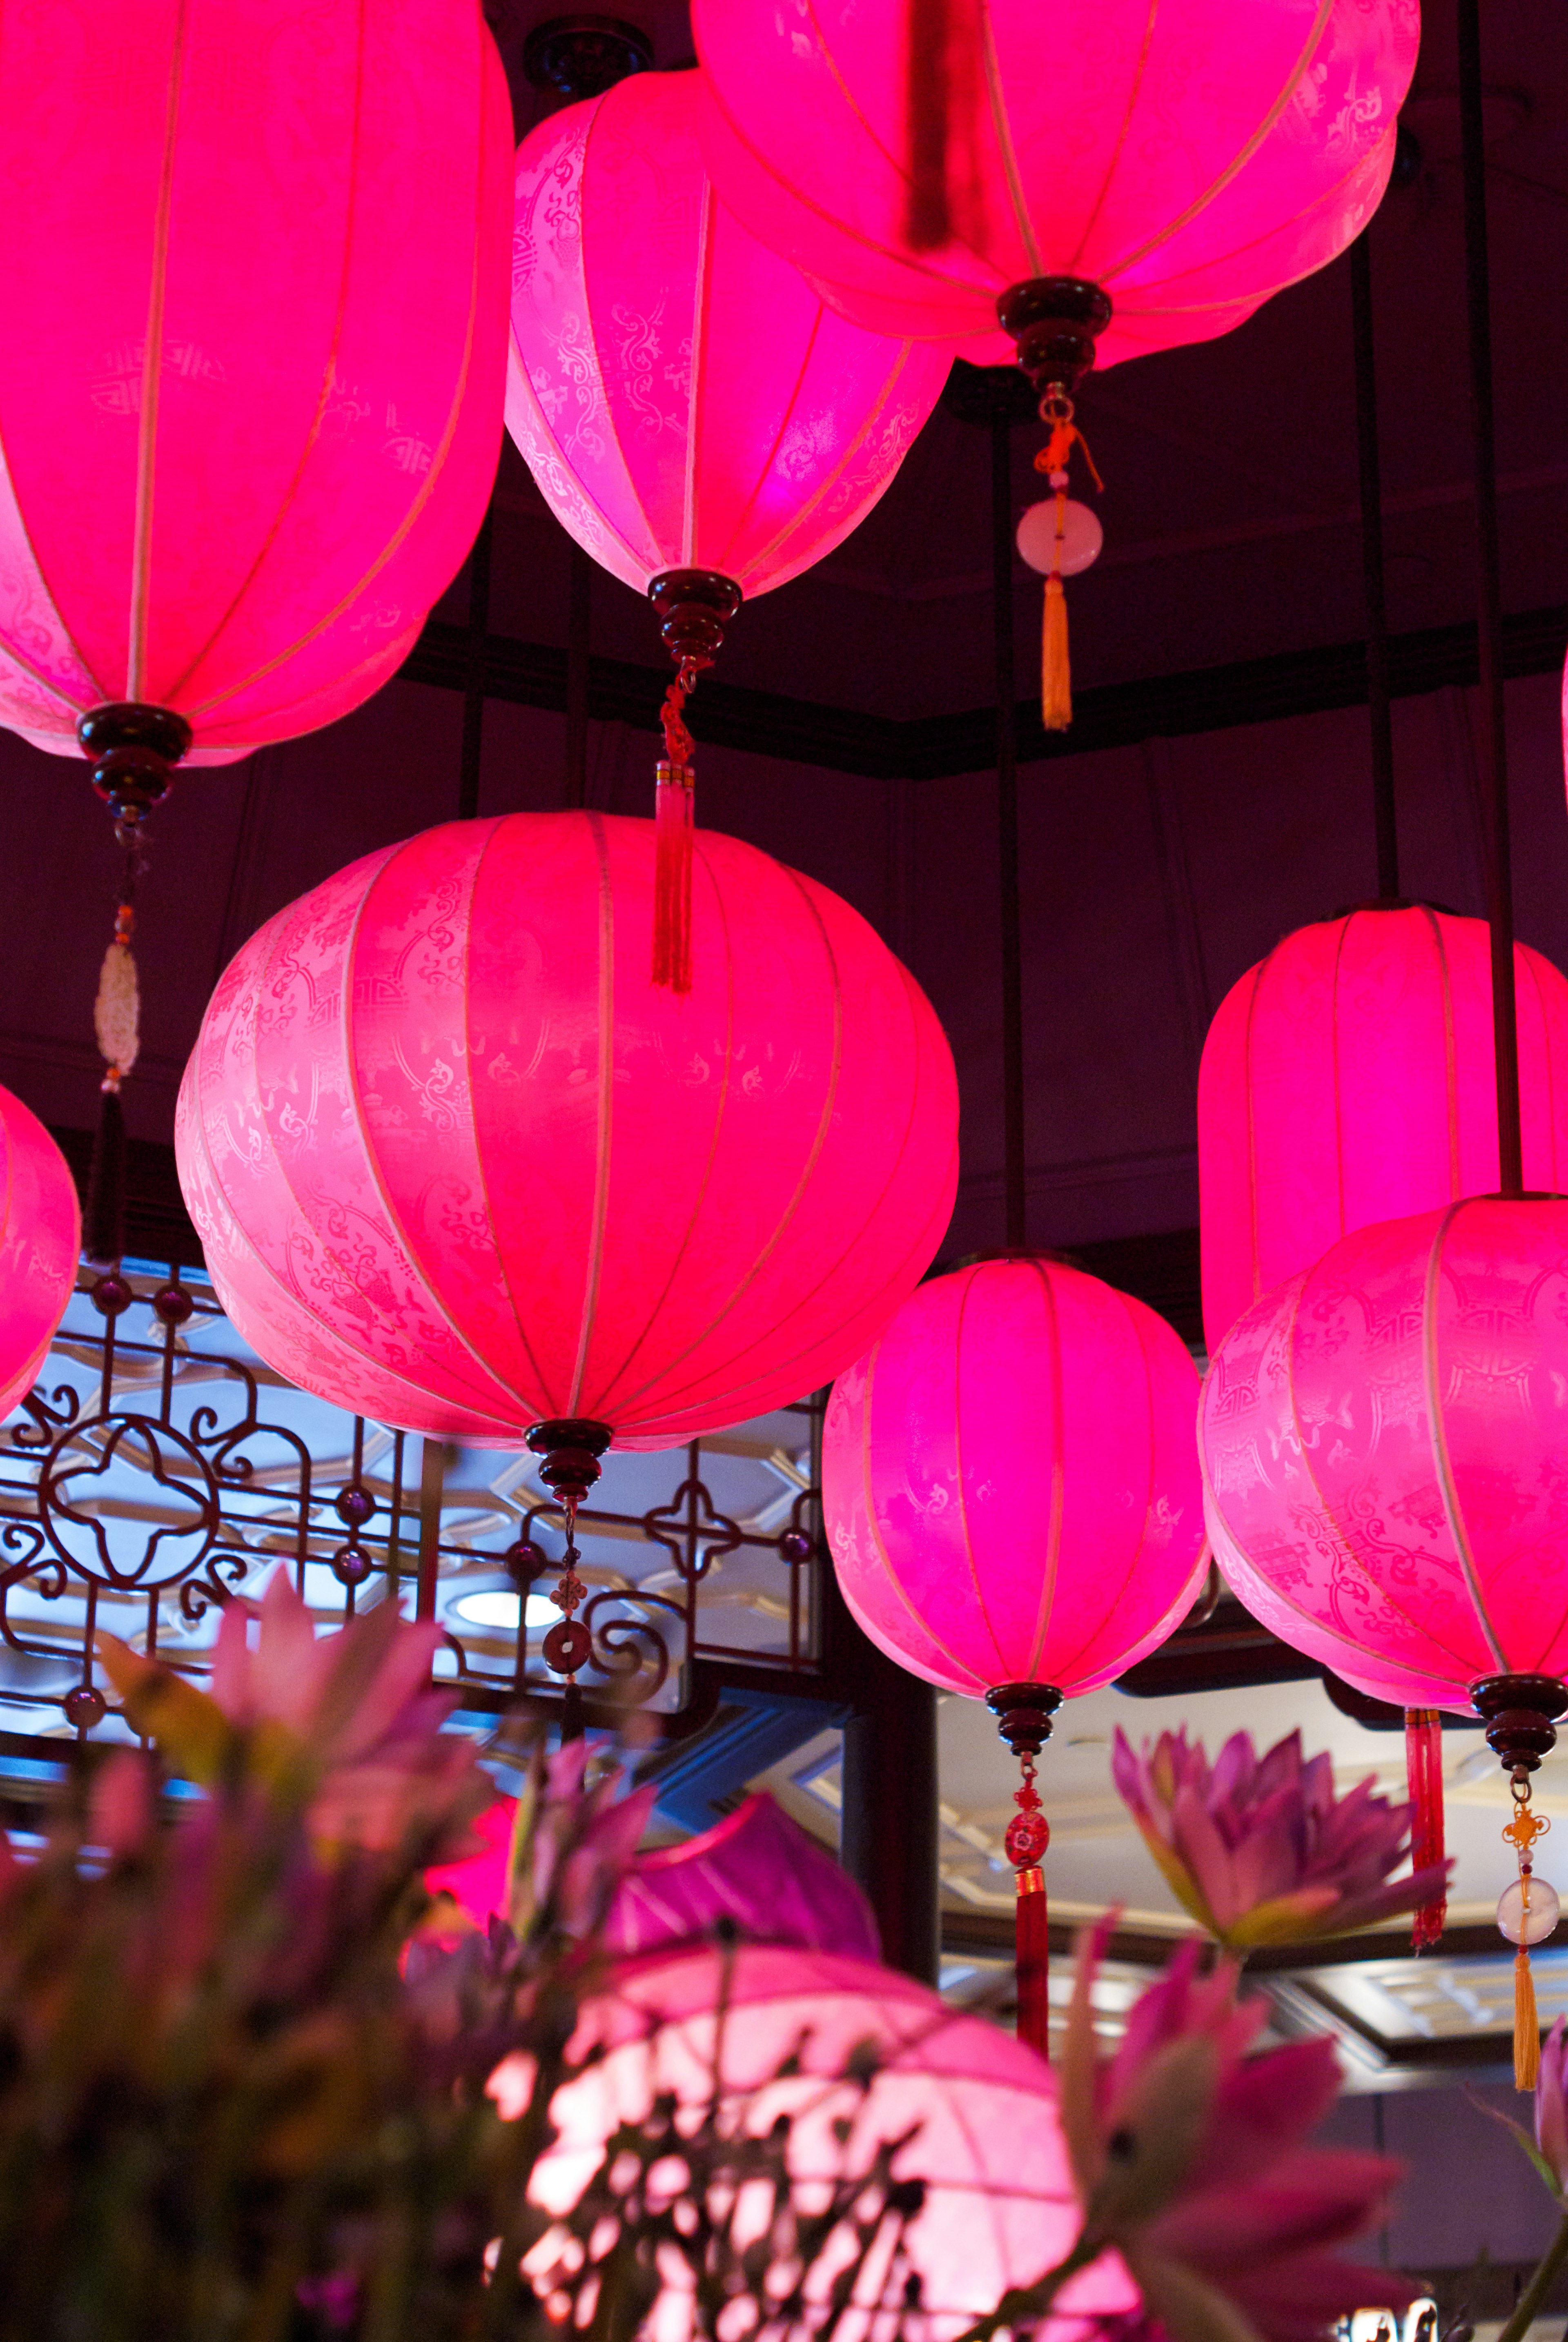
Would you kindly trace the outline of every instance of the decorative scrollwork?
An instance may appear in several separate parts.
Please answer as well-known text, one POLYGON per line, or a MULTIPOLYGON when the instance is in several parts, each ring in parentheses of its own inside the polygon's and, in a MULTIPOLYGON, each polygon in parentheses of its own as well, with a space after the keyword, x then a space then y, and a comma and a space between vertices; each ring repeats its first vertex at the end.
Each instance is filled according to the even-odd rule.
POLYGON ((221 1521, 217 1479, 200 1446, 172 1425, 145 1415, 109 1412, 76 1422, 57 1439, 43 1463, 37 1487, 37 1513, 50 1543, 77 1576, 116 1589, 147 1590, 177 1584, 198 1569, 215 1541, 221 1521), (161 1505, 175 1507, 175 1518, 151 1526, 123 1510, 90 1509, 111 1499, 91 1494, 91 1483, 104 1484, 126 1466, 152 1483, 161 1505), (110 1518, 120 1527, 122 1554, 140 1544, 140 1557, 117 1558, 107 1532, 110 1518))

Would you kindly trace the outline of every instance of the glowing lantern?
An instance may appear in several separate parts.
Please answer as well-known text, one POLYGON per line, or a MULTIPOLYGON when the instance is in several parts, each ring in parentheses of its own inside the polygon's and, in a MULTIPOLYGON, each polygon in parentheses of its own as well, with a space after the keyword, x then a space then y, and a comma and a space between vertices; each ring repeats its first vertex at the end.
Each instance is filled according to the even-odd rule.
MULTIPOLYGON (((1064 505, 1075 391, 1092 366, 1232 330, 1272 294, 1326 264, 1353 240, 1380 201, 1393 163, 1397 114, 1415 64, 1420 20, 1414 0, 1075 0, 1044 15, 1036 0, 953 0, 922 10, 907 0, 819 0, 807 11, 765 0, 693 0, 693 28, 704 70, 704 149, 720 196, 754 233, 814 279, 842 314, 873 331, 958 339, 980 364, 1016 356, 1039 392, 1053 437, 1036 460, 1064 505)), ((1047 577, 1044 716, 1048 729, 1072 721, 1062 563, 1047 577)))
POLYGON ((691 821, 691 746, 680 709, 742 600, 781 585, 834 550, 882 495, 933 406, 949 371, 949 352, 861 331, 825 309, 820 296, 717 203, 704 171, 697 134, 699 75, 639 75, 538 125, 519 151, 507 424, 544 495, 570 534, 610 572, 652 598, 678 673, 666 705, 666 759, 659 773, 658 808, 667 828, 673 918, 659 974, 684 989, 688 951, 682 922, 689 877, 680 848, 691 821))
POLYGON ((1326 264, 1351 242, 1380 200, 1392 166, 1397 113, 1415 65, 1420 25, 1414 0, 1261 0, 1241 11, 1223 0, 1078 0, 1044 23, 1034 0, 988 0, 984 10, 954 7, 938 104, 946 130, 934 147, 923 135, 920 81, 944 65, 911 49, 909 0, 819 0, 807 13, 764 0, 694 0, 692 21, 706 81, 704 149, 721 197, 756 234, 827 288, 835 306, 874 331, 987 341, 964 352, 983 364, 1013 355, 995 327, 1005 297, 1058 277, 1101 288, 1114 308, 1100 336, 1104 363, 1229 331, 1274 292, 1326 264))
MULTIPOLYGON (((217 986, 182 1086, 175 1133, 182 1184, 218 1292, 243 1336, 288 1378, 346 1408, 434 1435, 545 1454, 544 1476, 570 1508, 594 1482, 604 1446, 661 1449, 801 1396, 856 1356, 923 1274, 946 1226, 956 1181, 956 1083, 949 1047, 924 995, 859 916, 829 891, 731 837, 695 833, 694 923, 702 950, 692 994, 677 998, 647 980, 655 862, 652 823, 564 812, 448 825, 365 858, 278 915, 245 946, 217 986)), ((544 1645, 553 1665, 584 1630, 544 1645)))
POLYGON ((1042 1257, 986 1261, 920 1286, 864 1358, 835 1384, 824 1428, 823 1480, 826 1527, 844 1597, 865 1632, 897 1662, 944 1689, 985 1697, 1024 1768, 1007 1847, 1019 1873, 1020 2031, 1044 2045, 1045 1900, 1039 1864, 1047 1842, 1033 1768, 1061 1699, 1105 1684, 1161 1642, 1193 1603, 1203 1565, 1202 1496, 1193 1430, 1199 1380, 1191 1356, 1173 1329, 1142 1303, 1072 1267, 1042 1257))
POLYGON ((1568 1606, 1563 1597, 1568 1522, 1563 1456, 1568 1445, 1568 1200, 1486 1196, 1356 1231, 1246 1311, 1218 1347, 1203 1387, 1199 1436, 1209 1531, 1225 1575, 1254 1615, 1284 1640, 1387 1700, 1479 1712, 1523 1803, 1509 1827, 1522 1872, 1499 1906, 1499 1926, 1521 1948, 1515 2039, 1516 2076, 1531 2077, 1537 2047, 1526 1950, 1555 1924, 1555 1896, 1532 1875, 1528 1777, 1554 1742, 1553 1721, 1568 1705, 1568 1606))
POLYGON ((0 60, 0 171, 8 215, 28 225, 0 251, 0 306, 16 321, 0 353, 0 721, 43 748, 75 754, 78 719, 96 709, 91 753, 121 751, 103 783, 137 806, 166 788, 168 762, 218 763, 331 721, 366 698, 399 665, 475 534, 495 474, 504 385, 511 135, 506 83, 477 0, 125 0, 98 15, 63 0, 7 14, 0 60))
MULTIPOLYGON (((597 1942, 606 1956, 622 1959, 682 1945, 712 1942, 722 1921, 747 1940, 783 1943, 875 1961, 881 1947, 865 1897, 834 1858, 783 1812, 769 1795, 758 1791, 709 1829, 685 1841, 638 1854, 624 1871, 597 1942)), ((505 1909, 507 1862, 517 1802, 499 1799, 474 1825, 484 1850, 461 1861, 432 1868, 424 1876, 432 1893, 449 1893, 480 1928, 505 1909)))
MULTIPOLYGON (((1200 1070, 1198 1111, 1204 1322, 1211 1352, 1254 1299, 1316 1260, 1349 1231, 1496 1189, 1499 1181, 1488 926, 1423 906, 1368 906, 1292 933, 1230 990, 1211 1025, 1200 1070)), ((1568 1185, 1568 981, 1543 955, 1516 945, 1524 1168, 1529 1187, 1552 1192, 1568 1185)))
POLYGON ((9 1414, 36 1381, 75 1285, 80 1245, 80 1220, 75 1186, 65 1158, 44 1126, 17 1097, 0 1087, 0 1418, 9 1414))
MULTIPOLYGON (((1067 2253, 1081 2225, 1050 2068, 985 2018, 954 2012, 924 1986, 860 1960, 770 1946, 742 1947, 734 1953, 682 1951, 625 1965, 609 1991, 585 2003, 572 2057, 601 2047, 602 2058, 555 2095, 551 2110, 558 2138, 536 2169, 531 2191, 547 2211, 574 2206, 618 2123, 644 2121, 663 2091, 695 2117, 714 2097, 717 2007, 726 2005, 721 2074, 726 2097, 744 2108, 745 2127, 763 2136, 780 2114, 791 2117, 790 2173, 809 2204, 813 2183, 868 2167, 876 2147, 913 2132, 894 2164, 896 2175, 925 2181, 924 2205, 909 2229, 908 2245, 934 2342, 949 2342, 1014 2284, 1029 2282, 1067 2253), (845 2077, 867 2045, 879 2060, 867 2090, 845 2077), (800 2071, 780 2081, 770 2078, 796 2049, 800 2071)), ((1056 2337, 1090 2334, 1098 2320, 1133 2308, 1138 2297, 1120 2260, 1105 2255, 1066 2285, 1043 2333, 1056 2337)), ((836 2331, 856 2342, 882 2328, 874 2313, 886 2263, 873 2259, 866 2292, 836 2331)), ((649 2328, 662 2342, 676 2342, 694 2328, 689 2301, 669 2290, 654 2309, 649 2328)), ((491 2087, 505 2112, 519 2111, 527 2078, 503 2066, 491 2087)), ((835 2265, 830 2253, 820 2271, 824 2289, 835 2265)), ((534 2254, 547 2263, 550 2238, 534 2254)))
POLYGON ((1560 1459, 1568 1442, 1568 1201, 1482 1197, 1354 1232, 1245 1312, 1217 1349, 1202 1396, 1200 1437, 1209 1529, 1224 1570, 1251 1610, 1292 1646, 1405 1704, 1470 1710, 1472 1685, 1499 1674, 1561 1676, 1568 1669, 1568 1609, 1562 1592, 1568 1529, 1560 1459))

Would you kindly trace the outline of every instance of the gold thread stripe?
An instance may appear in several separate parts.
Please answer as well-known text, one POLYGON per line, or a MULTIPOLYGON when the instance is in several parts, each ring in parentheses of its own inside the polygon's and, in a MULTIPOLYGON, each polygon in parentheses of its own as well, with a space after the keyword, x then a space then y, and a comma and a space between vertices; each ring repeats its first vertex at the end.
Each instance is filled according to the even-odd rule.
POLYGON ((1284 84, 1264 116, 1215 180, 1182 213, 1130 253, 1100 273, 1099 281, 1104 285, 1170 240, 1213 203, 1249 161, 1272 131, 1296 90, 1316 48, 1332 13, 1335 0, 1320 0, 1307 39, 1284 84))
POLYGON ((1082 273, 1084 251, 1098 223, 1127 141, 1141 94, 1152 46, 1159 0, 1149 0, 1143 38, 1126 104, 1113 152, 1105 168, 1098 193, 1078 239, 1069 267, 1071 273, 1082 273))
POLYGON ((131 576, 128 612, 126 696, 135 703, 147 696, 146 664, 151 548, 172 191, 188 18, 188 0, 179 0, 170 58, 164 140, 155 217, 148 306, 138 420, 131 576))
POLYGON ((214 650, 253 588, 295 503, 323 429, 341 349, 351 272, 357 207, 357 171, 363 124, 365 39, 365 0, 359 3, 347 197, 337 295, 327 353, 314 414, 291 479, 250 565, 218 619, 164 696, 171 706, 214 650))
POLYGON ((565 1412, 569 1417, 579 1414, 603 1272, 614 1133, 613 1115, 614 1012, 614 923, 608 847, 603 817, 594 811, 587 816, 599 867, 598 997, 598 1035, 594 1186, 591 1245, 586 1268, 577 1353, 565 1412))
MULTIPOLYGON (((464 405, 473 359, 478 306, 481 238, 478 212, 483 195, 488 147, 483 134, 478 140, 478 169, 467 315, 464 344, 445 423, 428 470, 396 529, 365 571, 328 612, 268 660, 186 712, 194 719, 235 698, 283 666, 328 630, 362 597, 378 575, 391 563, 417 523, 448 463, 464 405)), ((481 75, 481 125, 485 112, 481 75)))

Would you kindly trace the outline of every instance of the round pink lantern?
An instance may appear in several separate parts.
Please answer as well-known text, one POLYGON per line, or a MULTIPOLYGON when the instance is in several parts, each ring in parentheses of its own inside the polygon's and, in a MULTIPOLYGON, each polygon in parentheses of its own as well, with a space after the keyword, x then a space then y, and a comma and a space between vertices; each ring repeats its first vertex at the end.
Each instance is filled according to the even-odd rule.
POLYGON ((1562 1677, 1568 1669, 1568 1200, 1487 1197, 1356 1231, 1246 1311, 1218 1347, 1203 1390, 1200 1436, 1209 1531, 1223 1568, 1248 1608, 1283 1640, 1387 1700, 1470 1711, 1473 1686, 1497 1676, 1562 1677))
POLYGON ((518 152, 507 425, 553 511, 594 560, 642 593, 664 572, 713 571, 750 597, 783 584, 834 549, 882 495, 934 404, 950 368, 949 353, 858 330, 825 309, 820 296, 715 199, 698 148, 699 74, 640 74, 539 124, 518 152))
POLYGON ((825 1525, 844 1598, 865 1633, 897 1663, 944 1690, 985 1696, 1025 1771, 1007 1845, 1019 1873, 1020 2031, 1044 2047, 1044 1897, 1039 1864, 1047 1841, 1033 1768, 1061 1699, 1107 1683, 1160 1643, 1193 1604, 1203 1568, 1203 1513, 1193 1431, 1199 1376, 1174 1329, 1141 1302, 1071 1266, 1039 1256, 986 1261, 921 1285, 861 1360, 835 1384, 824 1427, 823 1482, 825 1525))
POLYGON ((1272 294, 1324 265, 1352 241, 1380 200, 1392 165, 1397 114, 1415 65, 1420 21, 1414 0, 1094 0, 1043 13, 1037 0, 994 0, 938 11, 931 40, 919 44, 911 0, 819 0, 807 11, 764 0, 693 0, 693 24, 708 93, 704 146, 719 195, 756 235, 818 281, 843 314, 878 332, 979 339, 965 354, 984 361, 1012 356, 1009 337, 1063 315, 1037 288, 1072 284, 1109 296, 1098 344, 1104 363, 1231 330, 1272 294))
POLYGON ((715 198, 704 171, 697 135, 700 75, 640 73, 537 125, 518 153, 507 425, 548 504, 575 541, 614 575, 651 598, 677 671, 666 698, 656 803, 664 861, 651 956, 656 980, 684 992, 691 981, 693 742, 682 709, 743 600, 781 585, 833 551, 884 494, 949 373, 949 352, 864 332, 833 314, 796 271, 754 239, 715 198))
POLYGON ((0 250, 0 310, 17 325, 0 348, 0 721, 40 747, 76 754, 78 717, 115 702, 165 713, 151 742, 98 727, 93 753, 117 745, 215 764, 329 722, 366 699, 398 666, 474 538, 494 481, 502 424, 512 117, 499 57, 475 0, 118 0, 109 12, 41 0, 7 16, 0 56, 0 189, 6 217, 27 225, 0 250))
POLYGON ((439 1436, 513 1448, 539 1426, 562 1426, 593 1481, 592 1446, 666 1447, 809 1393, 861 1351, 927 1266, 948 1221, 956 1179, 956 1083, 947 1042, 921 989, 856 912, 824 887, 727 836, 695 833, 696 981, 684 997, 649 984, 654 883, 654 824, 576 811, 450 824, 364 858, 275 916, 238 954, 215 992, 182 1086, 175 1129, 180 1176, 219 1295, 244 1336, 288 1378, 345 1407, 439 1436))
POLYGON ((0 1087, 0 1418, 9 1414, 37 1379, 75 1286, 80 1246, 80 1216, 75 1180, 57 1146, 38 1118, 15 1096, 0 1087))
MULTIPOLYGON (((1211 1352, 1253 1300, 1317 1259, 1350 1230, 1497 1188, 1499 1176, 1488 927, 1485 923, 1419 906, 1367 906, 1292 933, 1233 987, 1216 1013, 1205 1042, 1199 1078, 1198 1116, 1204 1323, 1211 1352)), ((1534 1190, 1568 1188, 1568 980, 1540 953, 1515 946, 1525 1185, 1534 1190)))
MULTIPOLYGON (((644 2121, 662 2091, 696 2117, 713 2097, 716 2006, 726 2000, 722 2079, 734 2106, 755 2091, 743 2119, 759 2136, 782 2114, 792 2117, 789 2170, 807 2204, 814 2182, 869 2167, 877 2146, 914 2132, 894 2162, 896 2175, 925 2181, 924 2205, 908 2231, 909 2261, 922 2281, 923 2327, 946 2342, 991 2308, 1009 2286, 1030 2282, 1068 2252, 1081 2222, 1050 2069, 1036 2055, 983 2018, 953 2011, 923 1985, 857 1959, 773 1946, 744 1946, 732 1953, 680 1951, 619 1967, 612 1988, 584 2004, 572 2057, 600 2049, 600 2060, 556 2094, 551 2110, 558 2138, 536 2168, 531 2192, 546 2211, 564 2212, 574 2206, 618 2123, 644 2121), (880 2060, 868 2090, 844 2078, 857 2048, 869 2043, 880 2060), (801 2070, 784 2080, 771 2078, 797 2048, 801 2070), (837 2121, 849 2126, 842 2145, 833 2135, 837 2121)), ((1139 2297, 1122 2262, 1107 2254, 1069 2282, 1040 2333, 1070 2342, 1135 2307, 1139 2297)), ((876 2312, 887 2264, 874 2257, 863 2288, 837 2332, 852 2342, 885 2329, 876 2312)), ((695 2327, 689 2294, 670 2282, 650 2317, 654 2342, 684 2342, 695 2327)), ((491 2087, 505 2112, 521 2111, 526 2079, 503 2066, 491 2087)), ((556 2248, 547 2236, 528 2264, 542 2278, 556 2248)), ((835 2267, 831 2251, 818 2268, 824 2289, 835 2267)))

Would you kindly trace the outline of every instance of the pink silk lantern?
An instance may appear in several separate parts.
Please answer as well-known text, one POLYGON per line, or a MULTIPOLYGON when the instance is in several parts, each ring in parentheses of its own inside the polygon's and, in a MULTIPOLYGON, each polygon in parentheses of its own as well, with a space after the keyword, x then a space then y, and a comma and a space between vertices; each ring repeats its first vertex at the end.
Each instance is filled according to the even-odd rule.
POLYGON ((920 1286, 862 1360, 837 1380, 824 1422, 823 1478, 825 1525, 844 1598, 864 1629, 894 1660, 945 1690, 985 1696, 1024 1768, 1007 1847, 1019 1877, 1020 2031, 1043 2047, 1045 2025, 1045 1899, 1040 1861, 1048 1841, 1033 1771, 1060 1700, 1108 1682, 1163 1641, 1194 1600, 1204 1563, 1202 1495, 1193 1430, 1199 1377, 1175 1331, 1144 1305, 1081 1271, 1043 1256, 984 1262, 920 1286))
MULTIPOLYGON (((771 1797, 759 1791, 704 1832, 690 1839, 635 1855, 621 1877, 596 1945, 606 1957, 621 1959, 714 1941, 722 1922, 747 1941, 784 1944, 876 1962, 880 1947, 874 1918, 864 1895, 830 1854, 785 1815, 771 1797)), ((481 1929, 505 1910, 508 1857, 518 1801, 504 1797, 479 1816, 472 1827, 483 1842, 481 1852, 424 1873, 430 1892, 449 1894, 481 1929)))
POLYGON ((507 424, 544 497, 565 528, 597 562, 653 601, 678 672, 667 701, 657 806, 665 828, 671 918, 656 974, 683 989, 689 971, 689 870, 684 846, 692 820, 692 746, 681 709, 741 602, 784 583, 837 547, 883 495, 934 404, 950 368, 947 350, 866 333, 835 316, 795 271, 761 245, 717 202, 704 170, 697 135, 699 75, 643 73, 538 125, 518 153, 507 424))
POLYGON ((1568 1444, 1568 1199, 1487 1196, 1355 1231, 1244 1312, 1217 1350, 1203 1387, 1199 1430, 1209 1531, 1221 1568, 1248 1607, 1273 1632, 1374 1696, 1413 1709, 1478 1712, 1512 1781, 1515 1809, 1503 1835, 1515 1845, 1521 1876, 1498 1903, 1498 1926, 1515 1945, 1515 2084, 1532 2087, 1540 2047, 1527 1947, 1553 1932, 1558 1907, 1552 1888, 1533 1877, 1532 1846, 1543 1825, 1529 1810, 1529 1777, 1555 1742, 1553 1720, 1568 1707, 1568 1518, 1563 1459, 1568 1444))
MULTIPOLYGON (((546 2211, 564 2212, 575 2204, 618 2123, 644 2121, 663 2090, 695 2116, 713 2097, 716 2007, 727 2003, 722 2067, 726 2096, 757 2095, 743 2115, 747 2130, 764 2134, 779 2114, 792 2117, 789 2167, 806 2203, 813 2182, 868 2167, 876 2147, 914 2132, 894 2164, 896 2175, 925 2181, 924 2204, 908 2231, 909 2261, 922 2280, 922 2330, 946 2342, 993 2307, 1007 2287, 1031 2282, 1069 2251, 1081 2224, 1050 2067, 985 2018, 953 2011, 924 1985, 859 1960, 771 1946, 743 1946, 734 1952, 679 1951, 623 1966, 610 1990, 585 2002, 571 2056, 602 2047, 603 2057, 555 2095, 551 2110, 558 2138, 536 2169, 531 2192, 546 2211), (868 2089, 844 2077, 859 2046, 869 2043, 879 2059, 868 2089), (800 2072, 774 2081, 778 2067, 798 2047, 800 2072), (832 2128, 841 2119, 849 2127, 842 2146, 832 2128)), ((1102 2322, 1134 2309, 1139 2297, 1122 2262, 1107 2254, 1069 2281, 1037 2332, 1053 2342, 1086 2342, 1102 2322)), ((886 2262, 873 2260, 864 2287, 835 2330, 844 2342, 862 2342, 887 2327, 875 2312, 886 2262)), ((649 2316, 652 2342, 684 2342, 695 2328, 689 2295, 670 2285, 649 2316)), ((527 2077, 504 2065, 491 2086, 505 2114, 522 2111, 527 2077)), ((547 2237, 529 2262, 542 2271, 556 2249, 547 2237)), ((824 2288, 835 2266, 830 2255, 817 2274, 824 2288)))
POLYGON ((11 1093, 0 1087, 0 1419, 8 1415, 35 1383, 75 1286, 80 1246, 80 1213, 73 1176, 56 1144, 31 1110, 11 1093))
POLYGON ((1199 1430, 1209 1533, 1224 1572, 1249 1609, 1283 1639, 1387 1700, 1471 1712, 1473 1686, 1493 1676, 1562 1676, 1568 1670, 1567 1524, 1562 1457, 1568 1446, 1568 1200, 1481 1197, 1353 1232, 1246 1311, 1218 1347, 1203 1387, 1199 1430))
MULTIPOLYGON (((41 0, 7 15, 0 51, 0 186, 12 232, 0 251, 0 306, 14 325, 0 353, 0 720, 41 748, 75 754, 78 719, 105 703, 141 703, 163 759, 216 764, 329 722, 365 700, 397 667, 474 536, 494 475, 503 417, 511 144, 508 90, 477 0, 119 0, 108 10, 41 0)), ((100 715, 92 753, 116 746, 100 715)))
POLYGON ((1415 65, 1420 18, 1413 0, 1075 0, 1044 10, 1038 0, 814 0, 809 10, 768 0, 693 0, 693 25, 704 72, 704 148, 719 195, 755 234, 805 273, 843 315, 872 331, 958 340, 980 364, 1016 357, 1039 395, 1050 437, 1034 459, 1055 494, 1054 552, 1045 577, 1042 719, 1049 731, 1070 726, 1073 706, 1064 588, 1075 394, 1094 365, 1211 337, 1234 328, 1269 295, 1323 265, 1353 241, 1379 203, 1393 160, 1397 113, 1415 65))
MULTIPOLYGON (((1199 1078, 1198 1116, 1204 1323, 1211 1353, 1253 1300, 1315 1261, 1351 1229, 1424 1211, 1499 1186, 1489 932, 1485 923, 1420 906, 1368 906, 1292 933, 1232 988, 1215 1015, 1205 1043, 1199 1078)), ((1515 946, 1525 1185, 1547 1192, 1568 1186, 1568 980, 1540 953, 1515 946)))
POLYGON ((874 331, 974 340, 965 354, 984 364, 1014 355, 995 325, 1004 297, 1031 283, 1070 279, 1100 289, 1114 305, 1098 337, 1104 363, 1233 329, 1270 295, 1322 266, 1347 246, 1378 205, 1392 166, 1398 111, 1414 68, 1420 31, 1416 0, 1074 0, 1044 15, 1036 0, 947 0, 945 58, 913 50, 911 0, 816 0, 809 11, 764 0, 694 0, 692 23, 706 78, 704 147, 720 197, 760 236, 818 282, 842 313, 874 331), (934 187, 923 87, 932 82, 945 124, 946 185, 934 187))
MULTIPOLYGON (((946 1228, 956 1184, 957 1086, 947 1041, 924 994, 858 914, 826 889, 734 838, 695 833, 697 978, 684 999, 648 982, 654 888, 653 824, 575 811, 447 825, 365 857, 275 916, 244 947, 216 987, 182 1086, 175 1125, 180 1178, 218 1292, 240 1332, 282 1374, 338 1405, 440 1437, 537 1451, 569 1514, 596 1479, 604 1446, 662 1449, 801 1396, 859 1354, 923 1273, 946 1228)), ((545 1639, 549 1661, 587 1641, 575 1621, 545 1639)))

